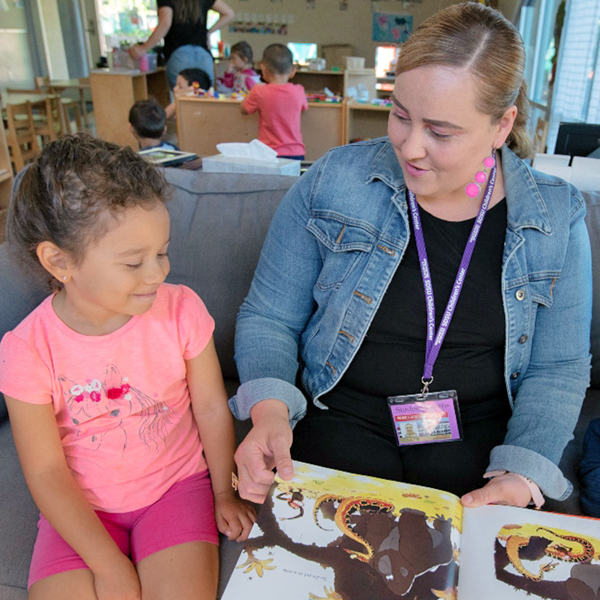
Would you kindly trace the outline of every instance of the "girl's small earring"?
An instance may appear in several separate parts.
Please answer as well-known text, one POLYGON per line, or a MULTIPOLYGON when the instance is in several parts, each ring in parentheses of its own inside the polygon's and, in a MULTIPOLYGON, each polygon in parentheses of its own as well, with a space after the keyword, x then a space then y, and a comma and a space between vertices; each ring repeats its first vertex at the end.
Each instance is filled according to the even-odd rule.
POLYGON ((67 276, 62 276, 63 281, 66 282, 67 278, 67 276))

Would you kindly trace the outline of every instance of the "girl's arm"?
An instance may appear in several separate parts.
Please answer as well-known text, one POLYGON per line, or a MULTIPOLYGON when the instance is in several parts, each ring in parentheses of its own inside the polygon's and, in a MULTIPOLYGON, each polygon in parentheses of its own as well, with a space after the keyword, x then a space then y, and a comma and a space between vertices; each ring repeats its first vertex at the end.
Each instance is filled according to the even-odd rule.
POLYGON ((122 553, 101 522, 74 479, 66 462, 52 404, 31 404, 5 396, 15 443, 28 487, 40 511, 60 535, 83 559, 94 574, 95 587, 98 600, 141 600, 139 580, 131 561, 122 553))
POLYGON ((230 539, 241 541, 247 539, 255 519, 255 513, 252 507, 244 501, 240 499, 232 487, 232 473, 236 472, 234 459, 235 443, 235 436, 233 419, 227 404, 228 399, 212 337, 208 344, 201 354, 194 358, 186 361, 187 369, 187 379, 190 392, 193 412, 198 428, 210 474, 215 502, 215 513, 218 529, 230 539))
POLYGON ((146 42, 136 45, 129 49, 129 53, 134 59, 138 59, 145 54, 160 42, 166 35, 169 31, 172 25, 173 15, 173 9, 165 6, 158 9, 158 24, 146 42))
POLYGON ((213 10, 217 12, 220 16, 218 20, 208 31, 207 35, 209 36, 214 32, 222 28, 234 20, 235 16, 234 10, 225 3, 224 0, 216 0, 211 8, 213 10))

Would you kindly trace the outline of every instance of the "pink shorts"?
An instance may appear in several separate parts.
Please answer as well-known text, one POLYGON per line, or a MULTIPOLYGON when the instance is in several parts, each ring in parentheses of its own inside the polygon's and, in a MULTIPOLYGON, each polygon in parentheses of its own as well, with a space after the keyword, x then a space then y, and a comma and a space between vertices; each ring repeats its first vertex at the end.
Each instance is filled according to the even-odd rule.
MULTIPOLYGON (((175 484, 154 504, 131 512, 119 513, 96 512, 102 522, 123 553, 131 558, 134 564, 154 553, 179 544, 196 541, 218 544, 218 534, 215 521, 211 481, 207 470, 187 478, 175 484)), ((66 571, 78 569, 88 569, 87 565, 71 547, 66 543, 45 518, 42 514, 38 523, 38 534, 35 545, 29 575, 28 588, 38 580, 66 571)))

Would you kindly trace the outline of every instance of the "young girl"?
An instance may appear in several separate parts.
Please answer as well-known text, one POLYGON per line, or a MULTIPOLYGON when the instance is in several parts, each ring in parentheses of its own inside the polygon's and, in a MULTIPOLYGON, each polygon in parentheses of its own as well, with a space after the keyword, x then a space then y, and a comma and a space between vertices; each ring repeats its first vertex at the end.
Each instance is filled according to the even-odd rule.
POLYGON ((228 69, 223 78, 218 78, 218 91, 227 92, 249 92, 260 80, 260 76, 253 70, 253 54, 251 46, 244 40, 233 45, 231 49, 228 69))
POLYGON ((30 598, 98 600, 180 599, 215 599, 218 575, 218 529, 230 539, 246 540, 255 517, 251 507, 239 499, 232 488, 234 430, 212 337, 214 323, 198 296, 185 286, 164 284, 168 271, 169 217, 166 207, 167 185, 159 170, 130 150, 82 134, 64 137, 46 147, 37 161, 24 174, 8 215, 8 243, 32 267, 46 275, 54 292, 14 330, 6 334, 0 345, 0 389, 6 396, 15 442, 27 482, 41 513, 29 578, 30 598))

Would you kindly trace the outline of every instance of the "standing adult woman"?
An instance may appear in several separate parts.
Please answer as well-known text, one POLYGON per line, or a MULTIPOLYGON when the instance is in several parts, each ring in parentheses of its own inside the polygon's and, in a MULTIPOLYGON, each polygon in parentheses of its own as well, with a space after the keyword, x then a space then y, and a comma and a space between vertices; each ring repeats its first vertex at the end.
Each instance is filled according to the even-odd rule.
POLYGON ((222 0, 157 0, 158 12, 158 25, 146 42, 137 45, 130 49, 130 54, 133 58, 138 59, 159 43, 163 38, 167 73, 170 88, 175 88, 178 73, 187 68, 200 68, 208 74, 212 84, 214 80, 213 58, 208 47, 208 38, 210 34, 222 28, 234 19, 236 13, 222 0), (219 14, 219 19, 211 28, 207 30, 207 12, 212 9, 219 14))
MULTIPOLYGON (((543 503, 541 494, 564 500, 572 489, 557 465, 574 429, 589 378, 589 339, 591 316, 591 262, 582 195, 563 181, 534 172, 519 158, 529 153, 523 43, 516 29, 498 12, 472 2, 450 6, 427 20, 401 48, 387 137, 332 150, 293 186, 274 217, 249 294, 239 314, 235 356, 242 384, 229 406, 238 418, 252 417, 254 426, 236 453, 242 496, 261 502, 272 479, 272 466, 287 479, 292 473, 290 454, 297 459, 340 469, 440 488, 462 495, 463 505, 543 503), (441 428, 428 437, 457 440, 450 443, 432 443, 419 429, 422 395, 438 393, 447 400, 458 394, 456 420, 462 419, 462 438, 441 428), (397 427, 403 410, 416 419, 412 433, 397 427)), ((439 411, 433 420, 442 425, 439 411)))

